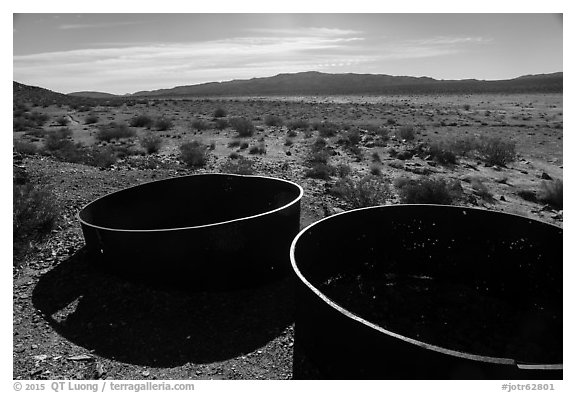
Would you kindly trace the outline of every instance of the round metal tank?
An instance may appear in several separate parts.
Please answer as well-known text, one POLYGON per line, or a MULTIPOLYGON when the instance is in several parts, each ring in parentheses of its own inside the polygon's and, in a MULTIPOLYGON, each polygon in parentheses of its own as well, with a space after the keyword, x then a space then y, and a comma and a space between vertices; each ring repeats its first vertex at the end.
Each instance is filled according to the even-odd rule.
POLYGON ((131 277, 150 279, 160 283, 185 283, 192 288, 232 287, 249 285, 290 271, 289 250, 291 242, 300 229, 300 200, 304 192, 300 186, 289 181, 267 177, 224 174, 200 174, 149 182, 109 194, 90 203, 80 211, 79 216, 88 252, 102 266, 110 271, 131 277))
POLYGON ((334 379, 562 379, 562 228, 520 216, 471 208, 430 205, 396 205, 360 209, 328 217, 309 226, 298 234, 291 245, 291 263, 297 277, 297 306, 295 325, 294 378, 334 379))

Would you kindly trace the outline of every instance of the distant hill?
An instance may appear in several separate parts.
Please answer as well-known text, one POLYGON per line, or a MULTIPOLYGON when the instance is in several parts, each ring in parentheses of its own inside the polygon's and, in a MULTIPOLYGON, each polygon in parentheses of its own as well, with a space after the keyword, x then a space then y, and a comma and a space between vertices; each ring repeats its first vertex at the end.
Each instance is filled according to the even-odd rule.
POLYGON ((37 105, 66 104, 72 103, 74 99, 63 94, 39 87, 26 85, 17 82, 13 82, 13 98, 14 102, 31 102, 37 105))
POLYGON ((93 97, 73 95, 69 95, 56 92, 44 88, 22 84, 14 81, 13 84, 13 103, 31 104, 40 106, 59 105, 68 105, 72 107, 104 105, 111 105, 116 106, 122 104, 123 100, 119 97, 111 94, 103 93, 100 97, 93 96, 93 97))
POLYGON ((140 91, 131 96, 204 96, 251 95, 326 95, 349 94, 432 94, 455 93, 465 94, 470 93, 506 93, 563 92, 563 72, 550 74, 530 75, 508 80, 484 81, 472 79, 462 80, 438 80, 426 77, 395 76, 371 74, 331 74, 316 72, 303 72, 291 74, 280 74, 272 77, 254 78, 247 80, 235 80, 224 82, 215 82, 149 91, 140 91))
POLYGON ((94 98, 114 98, 119 96, 117 96, 109 93, 92 91, 83 91, 79 92, 75 92, 69 93, 66 95, 71 96, 79 97, 94 98))

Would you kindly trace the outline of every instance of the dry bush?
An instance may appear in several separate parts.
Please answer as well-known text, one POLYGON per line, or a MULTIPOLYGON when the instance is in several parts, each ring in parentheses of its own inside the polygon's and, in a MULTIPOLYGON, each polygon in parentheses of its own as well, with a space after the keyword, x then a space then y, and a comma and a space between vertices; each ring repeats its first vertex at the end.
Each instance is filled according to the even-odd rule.
POLYGON ((102 141, 109 142, 114 139, 130 138, 136 136, 136 131, 128 127, 126 124, 112 122, 107 125, 100 126, 98 131, 95 136, 97 140, 102 141))
MULTIPOLYGON (((51 231, 59 216, 59 208, 55 199, 47 187, 27 183, 25 184, 13 184, 13 238, 14 252, 15 256, 27 250, 31 242, 40 241, 51 231)), ((14 258, 15 264, 19 258, 14 258)))
POLYGON ((504 166, 516 159, 516 154, 515 143, 511 141, 504 141, 497 137, 488 137, 481 140, 479 151, 485 163, 494 166, 504 166))
POLYGON ((26 155, 32 155, 37 154, 38 150, 37 146, 33 143, 24 141, 17 140, 15 141, 14 142, 14 151, 21 154, 26 155))
POLYGON ((220 168, 221 172, 226 173, 245 175, 252 175, 255 171, 253 167, 254 162, 251 160, 237 154, 235 158, 230 157, 220 168))
POLYGON ((194 119, 191 123, 191 128, 196 130, 201 131, 208 129, 209 129, 210 126, 209 123, 201 119, 194 119))
POLYGON ((216 118, 220 118, 225 117, 227 116, 227 112, 224 108, 220 107, 218 107, 214 112, 213 117, 216 118))
POLYGON ((284 123, 282 118, 276 115, 267 115, 266 117, 265 115, 264 121, 265 125, 270 126, 275 126, 279 127, 283 125, 283 123, 284 123))
POLYGON ((548 204, 554 208, 559 210, 563 210, 563 181, 558 179, 551 181, 546 181, 542 182, 541 188, 541 192, 539 196, 540 201, 548 204))
POLYGON ((188 166, 193 167, 202 167, 207 163, 208 147, 202 143, 198 141, 193 141, 185 143, 180 146, 180 157, 183 162, 188 166))
POLYGON ((167 118, 162 117, 157 119, 154 123, 154 127, 159 131, 166 131, 172 129, 174 125, 172 120, 167 118))
POLYGON ((90 124, 94 124, 98 122, 99 120, 98 116, 94 114, 89 114, 85 119, 85 124, 89 125, 90 124))
POLYGON ((146 115, 138 115, 131 119, 130 124, 130 126, 135 127, 142 127, 151 128, 154 123, 153 119, 150 117, 146 115))
POLYGON ((231 127, 237 131, 239 137, 249 137, 253 135, 255 131, 255 128, 251 120, 243 117, 235 117, 230 119, 230 123, 231 127))
POLYGON ((140 140, 140 144, 146 151, 149 154, 157 153, 160 149, 163 142, 161 137, 150 132, 147 132, 140 140))
POLYGON ((397 131, 397 135, 400 139, 408 141, 410 141, 414 140, 416 135, 415 132, 414 127, 410 125, 405 125, 400 127, 397 131))
POLYGON ((451 181, 446 181, 443 179, 435 179, 424 176, 418 179, 399 178, 395 180, 394 184, 398 191, 402 203, 409 204, 433 204, 450 205, 462 195, 462 189, 459 182, 455 180, 451 181))
POLYGON ((353 208, 358 208, 381 205, 385 203, 391 196, 389 184, 388 180, 379 176, 368 175, 357 181, 346 177, 338 180, 331 190, 332 194, 345 201, 353 208))
POLYGON ((308 120, 304 119, 294 119, 296 120, 292 120, 287 123, 287 126, 289 130, 298 130, 296 129, 306 130, 309 128, 309 124, 308 120))

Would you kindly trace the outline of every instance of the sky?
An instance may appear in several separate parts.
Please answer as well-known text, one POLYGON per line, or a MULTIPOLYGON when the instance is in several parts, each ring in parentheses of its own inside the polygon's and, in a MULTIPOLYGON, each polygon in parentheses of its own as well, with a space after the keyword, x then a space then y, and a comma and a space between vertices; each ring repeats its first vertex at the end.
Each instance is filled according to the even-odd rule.
POLYGON ((329 73, 362 73, 432 77, 438 79, 508 79, 523 75, 563 71, 563 18, 557 14, 388 14, 381 13, 293 14, 28 14, 13 14, 13 80, 65 93, 76 91, 99 91, 117 94, 217 81, 263 77, 311 70, 329 73))

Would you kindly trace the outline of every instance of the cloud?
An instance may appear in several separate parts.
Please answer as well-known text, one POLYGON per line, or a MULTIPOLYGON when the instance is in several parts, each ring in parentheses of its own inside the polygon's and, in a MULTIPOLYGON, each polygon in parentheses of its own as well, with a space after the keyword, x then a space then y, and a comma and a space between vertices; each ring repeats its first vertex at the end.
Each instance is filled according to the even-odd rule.
POLYGON ((163 44, 155 43, 115 47, 96 47, 85 49, 13 56, 14 80, 33 82, 41 86, 57 88, 55 80, 70 87, 59 88, 59 91, 84 90, 86 85, 95 82, 114 86, 131 80, 135 90, 167 87, 167 81, 171 81, 172 85, 196 83, 245 77, 260 76, 264 73, 278 73, 313 69, 318 64, 344 63, 339 59, 353 57, 353 46, 363 38, 352 36, 351 32, 316 29, 314 34, 281 34, 277 36, 251 36, 200 42, 163 44))
POLYGON ((119 26, 132 25, 136 25, 144 22, 138 21, 125 21, 123 22, 109 22, 99 23, 87 24, 89 23, 81 24, 67 24, 59 25, 58 28, 62 30, 79 29, 107 28, 119 26))

